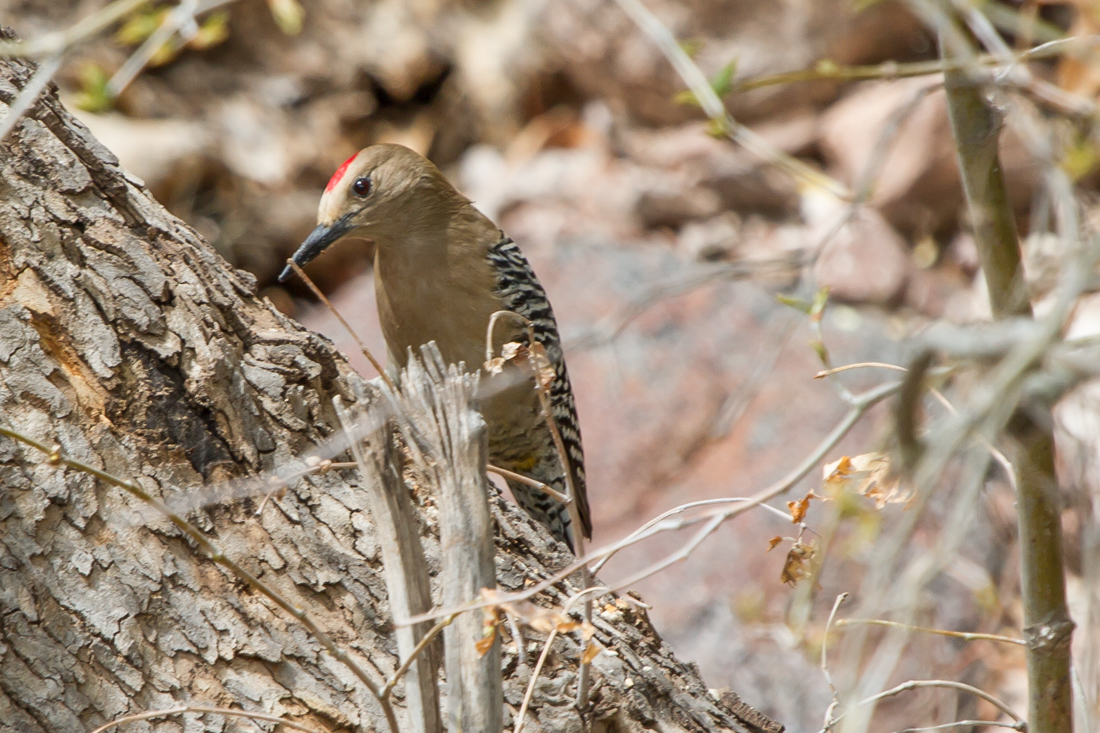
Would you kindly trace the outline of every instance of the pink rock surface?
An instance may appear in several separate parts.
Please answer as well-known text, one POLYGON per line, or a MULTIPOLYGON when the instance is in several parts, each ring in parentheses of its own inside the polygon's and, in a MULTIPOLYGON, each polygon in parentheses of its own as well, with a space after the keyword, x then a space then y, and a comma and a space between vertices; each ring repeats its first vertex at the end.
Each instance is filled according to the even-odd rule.
MULTIPOLYGON (((871 200, 893 225, 903 230, 935 231, 950 225, 963 213, 964 203, 944 91, 926 77, 863 85, 855 92, 829 108, 821 117, 821 148, 836 175, 852 185, 860 185, 870 168, 876 172, 871 200)), ((1026 211, 1038 180, 1040 165, 1028 152, 1010 117, 1001 144, 1002 163, 1012 202, 1018 212, 1026 211)))

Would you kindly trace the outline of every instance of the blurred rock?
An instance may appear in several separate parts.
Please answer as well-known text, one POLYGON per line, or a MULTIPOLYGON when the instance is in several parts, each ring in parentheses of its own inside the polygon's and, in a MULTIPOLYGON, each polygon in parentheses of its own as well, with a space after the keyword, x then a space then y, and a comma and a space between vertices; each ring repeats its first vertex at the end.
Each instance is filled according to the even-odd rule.
POLYGON ((574 149, 549 148, 543 150, 525 160, 509 161, 494 147, 483 145, 472 148, 463 156, 458 166, 457 184, 482 212, 496 220, 510 208, 520 203, 534 201, 569 205, 576 209, 576 214, 600 212, 604 219, 619 222, 632 220, 634 204, 641 192, 641 178, 629 166, 610 159, 602 144, 574 149))
POLYGON ((963 272, 957 268, 940 266, 929 268, 912 268, 905 293, 905 303, 920 313, 931 318, 940 318, 944 316, 949 300, 953 297, 968 290, 971 279, 963 272))
POLYGON ((980 272, 973 277, 969 287, 964 290, 954 292, 949 296, 943 307, 942 316, 947 321, 958 324, 966 324, 992 321, 992 316, 988 292, 984 276, 980 272))
POLYGON ((813 271, 818 285, 830 287, 831 297, 843 301, 888 304, 893 303, 905 287, 912 266, 906 243, 880 214, 868 207, 860 207, 849 220, 839 224, 847 215, 847 206, 841 204, 834 209, 833 216, 808 215, 816 242, 825 239, 825 244, 814 265, 813 271))
POLYGON ((94 114, 79 111, 78 116, 96 138, 116 155, 123 166, 152 187, 173 173, 181 161, 198 157, 210 152, 214 136, 206 123, 180 120, 141 120, 128 118, 118 114, 94 114))
POLYGON ((952 263, 970 275, 975 274, 980 268, 980 261, 976 243, 972 234, 966 231, 960 231, 952 240, 941 256, 943 261, 952 263))
MULTIPOLYGON (((933 232, 952 228, 965 208, 944 93, 936 81, 925 78, 865 84, 830 108, 823 116, 821 124, 821 148, 836 175, 853 186, 861 184, 871 164, 874 172, 872 202, 895 227, 903 231, 933 232)), ((1009 124, 1001 136, 1001 158, 1012 203, 1018 212, 1027 212, 1037 180, 1039 168, 1009 124)))
POLYGON ((1024 269, 1033 302, 1048 295, 1057 286, 1066 262, 1072 261, 1074 244, 1052 232, 1034 232, 1022 238, 1020 243, 1024 269))
POLYGON ((783 115, 776 115, 756 122, 750 126, 754 132, 777 149, 791 155, 804 155, 813 153, 816 149, 817 140, 819 135, 819 115, 813 112, 797 111, 783 115))
POLYGON ((935 56, 936 48, 934 36, 929 32, 922 21, 914 15, 909 5, 901 0, 881 0, 868 6, 852 18, 831 41, 828 51, 828 58, 839 65, 847 66, 873 64, 888 61, 904 61, 935 56))
POLYGON ((699 260, 712 260, 726 258, 737 247, 741 233, 742 223, 740 217, 735 212, 728 212, 704 221, 688 223, 680 232, 678 239, 678 248, 689 257, 699 260))
POLYGON ((688 221, 708 218, 719 212, 722 206, 722 198, 711 188, 692 186, 649 190, 642 193, 637 202, 636 209, 638 216, 646 228, 670 227, 679 228, 688 221))
POLYGON ((242 178, 271 186, 285 183, 292 171, 293 149, 282 117, 265 113, 265 108, 244 96, 223 101, 217 112, 221 158, 233 173, 242 178))
MULTIPOLYGON (((725 208, 743 213, 757 212, 776 217, 796 212, 798 204, 797 188, 793 180, 727 140, 717 139, 706 133, 706 126, 700 122, 658 130, 627 130, 622 137, 622 145, 632 158, 640 163, 678 172, 689 184, 708 187, 719 195, 725 208)), ((802 149, 813 136, 813 122, 807 118, 801 118, 767 127, 765 131, 770 141, 790 153, 802 149)))

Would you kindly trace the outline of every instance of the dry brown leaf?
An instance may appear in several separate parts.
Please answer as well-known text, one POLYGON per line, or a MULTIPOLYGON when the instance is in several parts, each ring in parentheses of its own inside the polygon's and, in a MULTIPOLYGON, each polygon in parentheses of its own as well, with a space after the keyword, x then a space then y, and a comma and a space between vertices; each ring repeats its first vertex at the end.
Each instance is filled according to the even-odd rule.
POLYGON ((599 654, 603 649, 603 647, 598 640, 592 639, 587 643, 581 659, 582 664, 590 664, 599 654))
POLYGON ((488 360, 483 367, 487 373, 492 375, 499 374, 503 371, 504 365, 509 362, 514 362, 518 364, 525 364, 527 361, 527 348, 518 342, 507 342, 501 348, 501 355, 488 360))
POLYGON ((808 564, 817 551, 814 545, 796 541, 788 553, 781 575, 781 581, 792 586, 809 574, 808 564))
POLYGON ((532 628, 538 631, 548 632, 554 630, 560 633, 566 633, 574 631, 582 627, 581 623, 574 621, 560 614, 555 613, 550 616, 538 619, 533 623, 529 624, 532 628))
POLYGON ((810 491, 803 499, 796 501, 787 501, 788 509, 791 515, 793 524, 800 524, 804 519, 814 494, 810 491))
POLYGON ((892 503, 908 503, 912 498, 911 488, 902 485, 900 477, 893 473, 888 454, 880 452, 873 452, 852 457, 844 456, 834 462, 826 465, 823 470, 825 495, 822 499, 836 499, 843 491, 866 496, 874 500, 879 510, 892 503))
POLYGON ((486 362, 484 368, 488 374, 498 374, 503 371, 505 364, 511 363, 525 372, 536 376, 540 389, 548 389, 556 378, 556 373, 542 344, 536 343, 530 348, 518 342, 507 342, 501 348, 501 355, 486 362))
POLYGON ((775 536, 769 540, 769 546, 767 551, 769 552, 774 549, 777 545, 783 541, 783 537, 779 536, 775 536))
MULTIPOLYGON (((543 633, 554 631, 564 633, 580 629, 582 625, 556 610, 542 608, 526 601, 518 602, 503 602, 487 607, 495 612, 502 611, 512 617, 519 623, 543 633)), ((482 596, 485 601, 493 602, 500 597, 497 591, 482 589, 482 596)))
MULTIPOLYGON (((841 485, 853 471, 851 460, 848 456, 843 456, 835 462, 824 465, 823 471, 825 487, 828 488, 841 485)), ((834 498, 831 492, 827 492, 827 498, 834 498)))
POLYGON ((480 595, 483 601, 491 603, 498 604, 502 594, 500 591, 494 588, 482 588, 480 591, 480 595))
POLYGON ((527 361, 527 350, 525 346, 518 342, 508 342, 502 346, 501 352, 502 358, 506 361, 527 361))
POLYGON ((531 349, 532 360, 534 364, 539 384, 542 389, 548 389, 551 385, 556 377, 555 371, 542 344, 536 343, 531 349))
MULTIPOLYGON (((1074 94, 1095 98, 1100 91, 1100 71, 1094 54, 1085 53, 1080 55, 1074 54, 1067 54, 1061 57, 1057 64, 1057 83, 1061 88, 1074 94)), ((1089 0, 1075 0, 1070 4, 1077 5, 1074 20, 1066 35, 1078 38, 1092 36, 1100 31, 1100 20, 1095 11, 1095 5, 1089 0)))
POLYGON ((495 641, 497 632, 494 626, 489 632, 475 643, 475 647, 479 655, 480 656, 484 656, 492 647, 495 641))
MULTIPOLYGON (((475 643, 475 647, 480 656, 484 656, 492 646, 496 637, 498 627, 501 621, 501 606, 495 605, 483 607, 483 614, 482 638, 475 643)), ((499 593, 495 589, 482 588, 481 595, 484 600, 491 601, 499 597, 499 593)))

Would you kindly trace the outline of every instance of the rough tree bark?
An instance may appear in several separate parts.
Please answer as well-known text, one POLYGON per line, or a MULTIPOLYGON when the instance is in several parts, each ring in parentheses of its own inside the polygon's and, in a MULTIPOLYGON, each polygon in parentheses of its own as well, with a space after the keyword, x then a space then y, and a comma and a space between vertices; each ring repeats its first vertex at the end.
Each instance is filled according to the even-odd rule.
MULTIPOLYGON (((354 402, 356 375, 327 340, 300 327, 254 295, 251 276, 232 269, 187 226, 167 213, 63 107, 50 89, 0 147, 0 420, 2 424, 129 480, 170 501, 186 490, 298 464, 297 457, 338 430, 331 397, 354 402)), ((121 490, 44 460, 43 454, 0 436, 0 731, 81 733, 123 715, 190 702, 271 712, 322 729, 385 730, 379 706, 360 684, 292 619, 209 561, 165 519, 133 511, 141 505, 121 490)), ((189 516, 237 561, 314 614, 324 628, 382 684, 397 664, 395 636, 388 611, 377 543, 358 474, 349 470, 309 476, 255 515, 259 499, 241 498, 190 511, 189 516)), ((635 607, 622 603, 596 617, 600 641, 613 652, 596 658, 592 716, 594 731, 775 731, 780 727, 740 704, 735 695, 713 696, 691 666, 678 661, 635 607)), ((504 589, 520 588, 567 560, 542 530, 497 498, 497 575, 504 589)), ((536 688, 530 731, 579 731, 582 726, 571 697, 579 649, 575 640, 560 638, 536 688)), ((503 650, 506 725, 518 708, 529 676, 509 638, 503 650)), ((248 723, 192 714, 130 727, 217 731, 248 723)), ((439 546, 433 497, 416 493, 423 541, 434 573, 438 570, 439 546)), ((29 63, 0 61, 0 101, 10 103, 33 69, 29 63)), ((556 589, 539 602, 561 602, 564 589, 556 589)))

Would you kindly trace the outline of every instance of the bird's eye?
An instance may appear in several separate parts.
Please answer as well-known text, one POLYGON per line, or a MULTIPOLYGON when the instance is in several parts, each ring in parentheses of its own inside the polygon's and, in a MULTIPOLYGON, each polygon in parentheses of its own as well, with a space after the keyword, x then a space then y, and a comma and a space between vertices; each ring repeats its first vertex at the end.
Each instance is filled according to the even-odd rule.
POLYGON ((357 196, 364 197, 369 194, 372 188, 372 180, 368 175, 355 180, 352 185, 352 189, 357 196))

